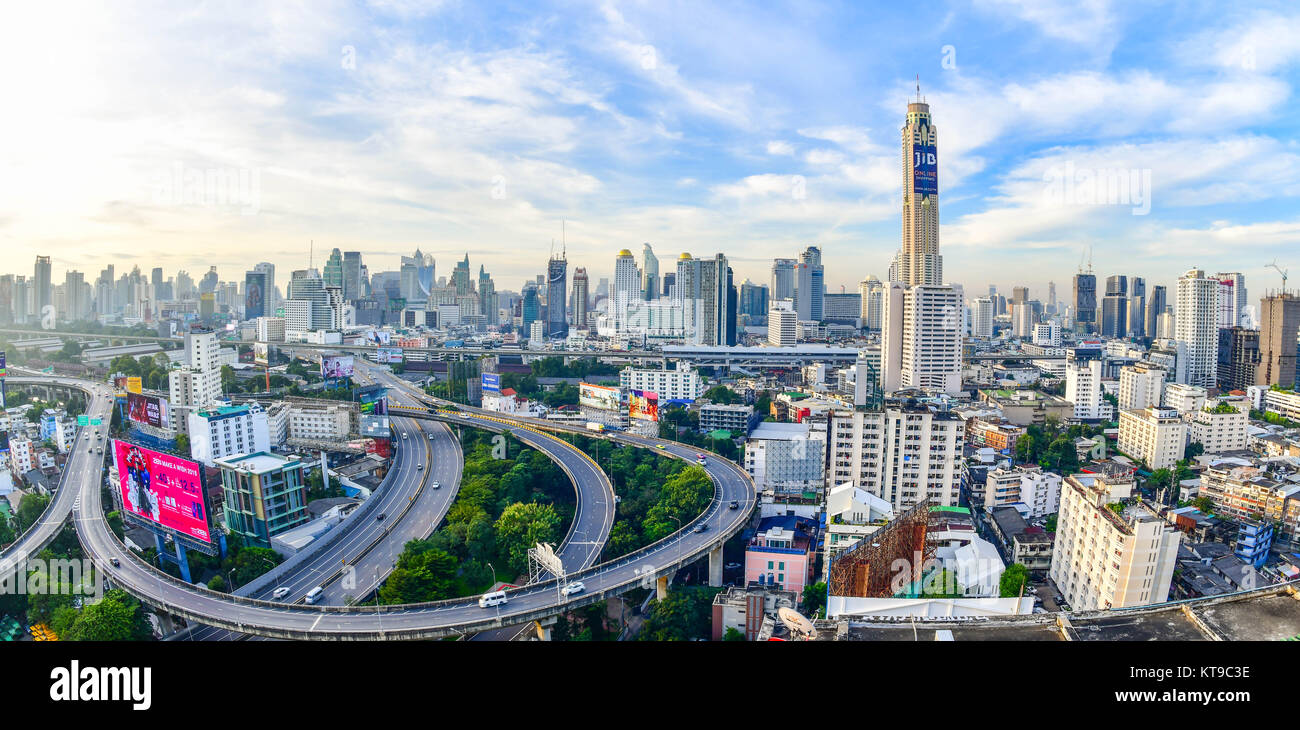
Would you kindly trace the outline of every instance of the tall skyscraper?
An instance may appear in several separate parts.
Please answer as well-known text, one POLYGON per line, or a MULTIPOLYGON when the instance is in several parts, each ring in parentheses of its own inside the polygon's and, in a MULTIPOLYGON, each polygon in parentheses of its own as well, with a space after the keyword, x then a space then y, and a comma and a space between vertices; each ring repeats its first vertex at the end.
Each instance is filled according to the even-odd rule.
POLYGON ((499 324, 498 309, 499 311, 498 299, 493 279, 487 274, 483 265, 481 264, 478 279, 478 294, 479 312, 484 318, 484 325, 489 326, 495 326, 499 324))
POLYGON ((533 281, 527 281, 524 285, 520 302, 521 332, 528 337, 532 330, 531 325, 538 320, 540 313, 540 305, 537 284, 533 281))
POLYGON ((1246 311, 1248 303, 1244 275, 1236 272, 1214 274, 1212 278, 1216 279, 1219 283, 1218 298, 1218 327, 1225 328, 1251 325, 1246 319, 1246 311))
POLYGON ((245 278, 244 311, 244 319, 254 319, 269 315, 270 311, 267 306, 267 298, 266 273, 255 270, 246 272, 245 278))
POLYGON ((646 301, 650 301, 659 297, 659 269, 658 260, 653 252, 650 244, 646 242, 643 249, 642 280, 641 298, 646 301))
POLYGON ((567 261, 562 252, 561 257, 549 259, 547 270, 547 316, 546 337, 551 338, 565 338, 568 334, 568 323, 566 307, 567 301, 567 261))
POLYGON ((1130 277, 1130 283, 1129 303, 1127 320, 1128 332, 1129 337, 1141 338, 1149 336, 1145 328, 1145 313, 1147 296, 1145 282, 1142 277, 1130 277))
POLYGON ((1101 332, 1103 336, 1111 338, 1123 338, 1128 336, 1127 317, 1129 308, 1128 299, 1128 281, 1125 275, 1114 275, 1106 278, 1106 287, 1102 310, 1102 323, 1101 332))
POLYGON ((810 245, 801 255, 796 271, 795 309, 801 321, 820 322, 824 317, 824 301, 825 297, 824 272, 819 248, 810 245))
POLYGON ((725 255, 720 253, 709 259, 703 259, 699 261, 700 282, 699 291, 701 318, 699 325, 699 335, 700 343, 706 345, 726 345, 735 343, 727 341, 729 328, 734 329, 734 298, 731 293, 730 272, 725 255))
POLYGON ((40 317, 45 307, 53 304, 52 271, 51 260, 49 256, 37 256, 35 261, 33 284, 35 297, 33 314, 40 317))
POLYGON ((613 291, 611 295, 612 300, 609 312, 613 314, 616 329, 621 330, 626 329, 628 321, 627 314, 629 307, 633 305, 634 301, 640 298, 641 282, 640 274, 634 257, 629 249, 621 249, 615 260, 613 291))
POLYGON ((918 100, 908 104, 906 121, 901 130, 903 173, 902 247, 895 259, 891 280, 898 280, 909 286, 918 285, 938 285, 943 283, 942 257, 939 252, 939 228, 937 170, 937 130, 932 121, 928 104, 920 100, 918 85, 918 100))
POLYGON ((83 273, 73 270, 68 270, 65 274, 65 285, 64 285, 66 304, 65 318, 69 321, 79 321, 85 319, 89 311, 89 303, 83 273))
POLYGON ((755 317, 766 316, 768 309, 768 288, 764 285, 757 285, 747 279, 740 287, 740 301, 737 314, 755 317))
POLYGON ((341 290, 344 286, 343 255, 340 249, 333 248, 323 268, 322 277, 326 286, 339 287, 341 290))
POLYGON ((1150 296, 1146 304, 1144 328, 1145 336, 1152 338, 1159 338, 1159 317, 1166 312, 1168 306, 1167 301, 1167 288, 1162 285, 1154 285, 1151 290, 1150 296))
POLYGON ((1187 384, 1209 388, 1215 387, 1217 374, 1219 303, 1219 280, 1205 276, 1204 270, 1191 269, 1178 279, 1175 321, 1175 339, 1185 344, 1187 355, 1187 384))
POLYGON ((573 309, 572 314, 573 324, 575 328, 584 330, 588 329, 587 319, 590 300, 588 276, 585 267, 576 267, 573 276, 573 309))
POLYGON ((362 260, 361 253, 356 251, 351 251, 343 253, 342 270, 343 277, 342 284, 344 300, 353 301, 360 298, 364 295, 362 289, 362 260))
MULTIPOLYGON (((280 298, 278 293, 275 272, 275 265, 268 262, 260 262, 254 266, 253 271, 264 274, 264 292, 265 308, 268 315, 273 314, 280 303, 280 298)), ((179 289, 179 275, 177 285, 179 289)), ((177 299, 180 293, 176 293, 177 299)))
POLYGON ((1256 384, 1292 387, 1297 383, 1297 332, 1300 328, 1300 296, 1284 292, 1265 296, 1260 303, 1260 362, 1256 372, 1256 384))
POLYGON ((868 275, 859 285, 862 326, 871 331, 880 332, 882 319, 884 286, 875 275, 868 275))
POLYGON ((1081 273, 1074 275, 1073 298, 1075 329, 1078 334, 1096 333, 1097 329, 1097 320, 1096 277, 1093 273, 1081 273))
POLYGON ((779 258, 774 260, 772 268, 772 280, 769 290, 769 294, 772 301, 778 301, 788 299, 793 301, 795 294, 796 278, 795 280, 796 263, 795 259, 779 258))

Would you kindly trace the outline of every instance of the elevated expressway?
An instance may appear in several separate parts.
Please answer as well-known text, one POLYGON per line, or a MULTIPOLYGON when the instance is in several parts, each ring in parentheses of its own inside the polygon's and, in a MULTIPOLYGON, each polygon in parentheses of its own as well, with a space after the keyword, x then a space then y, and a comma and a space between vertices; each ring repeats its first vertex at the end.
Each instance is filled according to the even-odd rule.
MULTIPOLYGON (((31 527, 0 554, 0 568, 5 574, 33 557, 53 541, 72 512, 75 501, 86 485, 98 486, 103 463, 108 451, 107 435, 114 401, 114 393, 108 385, 68 377, 11 375, 6 378, 7 385, 35 385, 83 392, 88 399, 86 414, 89 418, 102 419, 99 436, 94 435, 96 427, 80 428, 56 491, 50 503, 36 524, 31 527)), ((20 369, 12 366, 8 370, 15 371, 20 369)))
MULTIPOLYGON (((593 544, 588 554, 564 560, 569 579, 583 581, 585 592, 561 597, 554 579, 508 591, 509 603, 481 609, 475 597, 400 606, 340 606, 274 602, 252 597, 218 593, 184 583, 135 559, 111 532, 104 520, 97 479, 82 483, 80 498, 73 506, 73 520, 85 552, 115 584, 158 609, 200 623, 232 631, 276 638, 341 640, 440 638, 538 621, 643 586, 666 590, 667 580, 677 569, 707 555, 720 569, 722 543, 743 528, 756 501, 754 485, 742 468, 714 454, 705 468, 714 483, 714 498, 703 514, 663 540, 616 560, 574 571, 569 566, 595 561, 600 548, 593 544), (693 529, 700 523, 707 528, 700 533, 693 529), (734 499, 739 509, 727 508, 734 499)), ((420 413, 399 411, 403 416, 486 427, 505 427, 522 439, 547 437, 535 425, 473 413, 420 413)), ((640 447, 665 446, 659 453, 693 462, 697 450, 673 442, 612 432, 600 437, 640 447)), ((568 546, 589 542, 579 539, 580 521, 574 520, 568 546)))

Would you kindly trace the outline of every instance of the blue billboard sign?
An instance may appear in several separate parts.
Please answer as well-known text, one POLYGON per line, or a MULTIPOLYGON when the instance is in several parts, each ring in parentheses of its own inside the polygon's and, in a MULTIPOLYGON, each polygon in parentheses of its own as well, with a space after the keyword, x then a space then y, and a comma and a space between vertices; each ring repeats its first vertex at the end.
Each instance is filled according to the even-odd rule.
POLYGON ((937 181, 937 146, 933 144, 915 144, 913 148, 913 163, 914 191, 917 196, 937 195, 938 190, 937 181))
POLYGON ((483 392, 487 392, 500 393, 500 375, 497 373, 481 373, 481 388, 483 392))

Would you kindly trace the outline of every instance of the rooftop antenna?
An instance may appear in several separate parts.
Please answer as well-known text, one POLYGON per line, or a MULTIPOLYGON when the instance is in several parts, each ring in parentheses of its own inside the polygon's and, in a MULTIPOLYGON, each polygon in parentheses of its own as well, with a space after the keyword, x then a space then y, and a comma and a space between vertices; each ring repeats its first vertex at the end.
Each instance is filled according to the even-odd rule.
POLYGON ((567 246, 566 227, 566 223, 565 219, 562 219, 562 259, 567 261, 567 246))
POLYGON ((1093 247, 1092 245, 1089 246, 1088 263, 1088 272, 1086 273, 1093 274, 1093 265, 1092 261, 1093 247))
POLYGON ((312 268, 314 251, 314 240, 311 240, 309 244, 309 270, 312 268))

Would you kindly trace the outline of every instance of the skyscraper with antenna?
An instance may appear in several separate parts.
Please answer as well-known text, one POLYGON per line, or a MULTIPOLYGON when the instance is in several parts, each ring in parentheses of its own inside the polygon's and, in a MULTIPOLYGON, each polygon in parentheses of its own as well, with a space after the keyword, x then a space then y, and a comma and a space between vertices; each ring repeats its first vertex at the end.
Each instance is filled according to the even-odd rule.
POLYGON ((943 283, 942 258, 939 252, 939 231, 937 169, 937 130, 933 123, 928 105, 921 97, 918 75, 916 100, 908 104, 906 120, 901 132, 901 149, 903 168, 902 244, 891 268, 891 280, 903 282, 906 286, 923 285, 938 285, 943 283))

